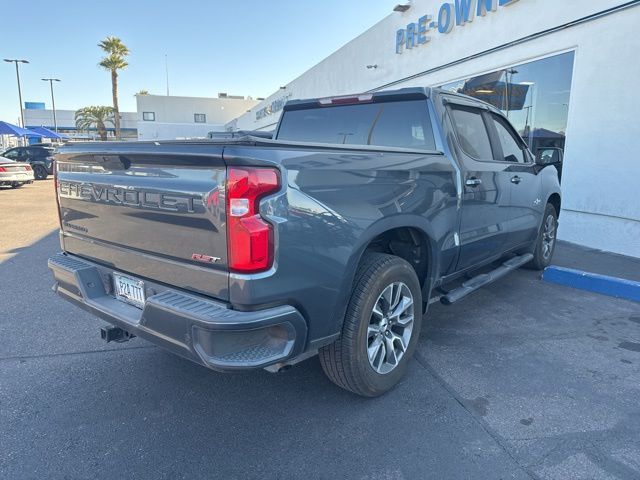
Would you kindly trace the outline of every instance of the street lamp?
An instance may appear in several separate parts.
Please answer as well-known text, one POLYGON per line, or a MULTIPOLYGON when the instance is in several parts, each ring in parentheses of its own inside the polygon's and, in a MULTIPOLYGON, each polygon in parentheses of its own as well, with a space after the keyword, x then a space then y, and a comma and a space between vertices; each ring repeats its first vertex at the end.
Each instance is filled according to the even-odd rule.
POLYGON ((19 99, 20 113, 22 125, 21 125, 24 129, 24 118, 22 104, 21 87, 20 83, 19 68, 18 64, 23 63, 25 64, 30 63, 26 60, 22 59, 4 59, 5 62, 11 63, 15 63, 16 72, 18 88, 19 99))
POLYGON ((52 101, 53 113, 54 129, 57 134, 58 132, 56 114, 55 101, 53 87, 53 82, 59 82, 62 80, 55 78, 43 78, 42 81, 47 81, 50 83, 51 97, 52 101))

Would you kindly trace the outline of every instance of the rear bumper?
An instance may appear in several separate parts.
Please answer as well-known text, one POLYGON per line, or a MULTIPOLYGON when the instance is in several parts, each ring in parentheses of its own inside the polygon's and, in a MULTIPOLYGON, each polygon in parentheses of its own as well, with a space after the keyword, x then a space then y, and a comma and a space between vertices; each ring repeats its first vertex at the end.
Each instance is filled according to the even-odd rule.
POLYGON ((49 259, 48 264, 55 278, 54 290, 63 297, 71 302, 132 334, 142 337, 176 354, 213 369, 222 371, 243 369, 262 368, 290 360, 302 354, 306 343, 307 323, 297 309, 288 305, 250 312, 232 310, 228 304, 185 293, 153 282, 145 281, 146 302, 143 310, 123 302, 113 296, 112 270, 102 266, 68 254, 57 254, 49 259))
POLYGON ((0 173, 0 183, 4 184, 8 184, 16 182, 21 183, 30 183, 34 181, 34 176, 32 172, 30 174, 26 173, 16 172, 7 172, 3 173, 0 173))

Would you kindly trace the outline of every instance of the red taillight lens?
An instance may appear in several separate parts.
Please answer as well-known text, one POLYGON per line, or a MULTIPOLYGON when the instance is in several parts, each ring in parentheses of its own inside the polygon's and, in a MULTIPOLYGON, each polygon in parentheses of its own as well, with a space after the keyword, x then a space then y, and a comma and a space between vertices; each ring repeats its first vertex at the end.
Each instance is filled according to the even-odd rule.
POLYGON ((27 165, 23 168, 27 171, 31 171, 32 169, 30 165, 27 165))
POLYGON ((8 170, 4 167, 0 167, 0 172, 5 172, 8 170))
POLYGON ((228 262, 230 270, 246 273, 269 269, 273 261, 273 227, 259 216, 259 199, 277 190, 280 184, 278 171, 270 168, 238 167, 229 167, 227 171, 227 226, 228 248, 228 262))

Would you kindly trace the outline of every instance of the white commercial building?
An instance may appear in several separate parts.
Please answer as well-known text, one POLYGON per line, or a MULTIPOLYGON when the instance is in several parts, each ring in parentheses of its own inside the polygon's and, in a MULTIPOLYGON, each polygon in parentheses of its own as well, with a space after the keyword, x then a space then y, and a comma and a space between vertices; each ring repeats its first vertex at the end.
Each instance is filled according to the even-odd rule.
POLYGON ((190 138, 205 138, 210 131, 224 131, 226 123, 242 114, 259 102, 250 98, 220 94, 218 98, 148 95, 136 95, 137 105, 137 120, 138 140, 160 140, 190 138))
POLYGON ((390 15, 228 125, 228 129, 274 129, 286 99, 319 97, 415 86, 439 86, 478 97, 495 105, 506 113, 533 150, 547 145, 566 148, 562 175, 563 199, 559 235, 561 239, 604 250, 640 257, 640 196, 638 192, 640 169, 636 144, 640 134, 640 97, 636 91, 640 82, 640 37, 636 31, 640 22, 640 1, 614 0, 417 0, 397 6, 390 15))
MULTIPOLYGON (((56 121, 59 133, 66 135, 73 139, 85 139, 98 140, 99 136, 96 128, 80 131, 75 127, 75 110, 60 110, 56 109, 56 121)), ((53 110, 45 108, 45 104, 37 102, 26 102, 25 107, 23 111, 25 124, 25 128, 40 127, 44 127, 54 131, 54 121, 53 110)), ((121 126, 121 135, 123 140, 131 140, 137 138, 137 114, 134 112, 120 112, 121 126)), ((106 126, 109 140, 115 140, 114 126, 107 122, 106 126)))

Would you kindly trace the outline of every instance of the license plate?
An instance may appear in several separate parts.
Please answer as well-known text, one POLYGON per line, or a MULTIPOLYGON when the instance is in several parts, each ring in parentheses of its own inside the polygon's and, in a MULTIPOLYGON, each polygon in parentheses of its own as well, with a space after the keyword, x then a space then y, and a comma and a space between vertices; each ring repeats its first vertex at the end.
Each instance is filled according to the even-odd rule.
POLYGON ((118 299, 122 301, 133 305, 139 308, 143 308, 145 301, 144 282, 119 274, 114 273, 113 275, 115 294, 118 299))

